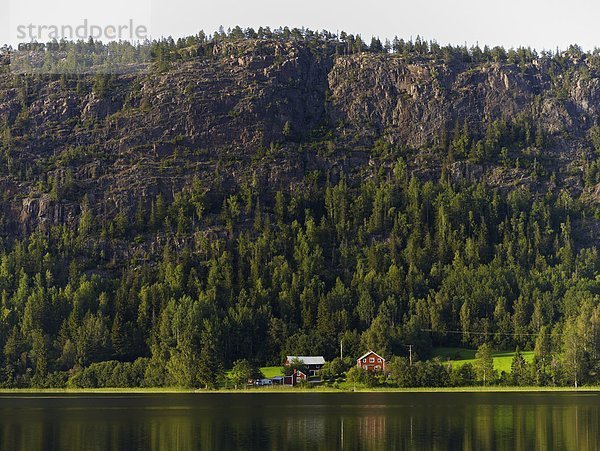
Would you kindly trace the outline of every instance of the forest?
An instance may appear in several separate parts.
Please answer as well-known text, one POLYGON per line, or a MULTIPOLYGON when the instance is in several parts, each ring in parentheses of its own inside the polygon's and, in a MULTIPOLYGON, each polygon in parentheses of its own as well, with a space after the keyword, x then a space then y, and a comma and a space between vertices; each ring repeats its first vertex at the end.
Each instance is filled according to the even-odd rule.
POLYGON ((212 209, 197 186, 178 193, 171 205, 158 196, 149 209, 139 206, 133 222, 118 216, 107 224, 98 224, 84 201, 77 231, 55 226, 47 236, 37 232, 3 249, 0 266, 2 297, 3 383, 7 386, 42 385, 66 378, 70 371, 106 360, 129 362, 143 374, 143 383, 152 386, 214 384, 218 373, 240 357, 277 365, 286 354, 335 356, 341 339, 348 353, 358 355, 364 349, 374 349, 386 355, 406 355, 405 343, 413 343, 420 358, 426 358, 431 347, 439 343, 476 347, 487 341, 501 349, 532 348, 541 336, 545 341, 543 360, 546 365, 563 361, 565 369, 592 378, 598 361, 600 310, 598 304, 600 260, 596 248, 578 248, 570 222, 587 213, 574 199, 549 193, 536 200, 526 189, 516 189, 503 196, 481 184, 453 184, 443 180, 423 182, 409 175, 401 158, 393 166, 351 190, 343 178, 321 189, 314 173, 305 192, 292 197, 280 192, 275 193, 272 206, 254 193, 251 186, 224 199, 222 206, 212 209), (124 262, 117 278, 88 272, 112 264, 103 258, 102 240, 121 237, 134 241, 145 234, 163 232, 169 237, 157 262, 124 262), (224 224, 226 237, 211 240, 194 233, 205 220, 224 224), (194 237, 183 249, 174 245, 183 236, 194 237), (461 335, 444 333, 459 330, 461 335))

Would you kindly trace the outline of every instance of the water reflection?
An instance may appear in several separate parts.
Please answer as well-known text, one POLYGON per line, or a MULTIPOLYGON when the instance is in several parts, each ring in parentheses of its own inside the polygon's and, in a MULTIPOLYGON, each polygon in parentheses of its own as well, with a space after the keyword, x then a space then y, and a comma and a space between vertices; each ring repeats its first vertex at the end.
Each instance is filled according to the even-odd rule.
POLYGON ((379 393, 375 394, 262 394, 151 395, 111 396, 0 397, 0 450, 172 450, 249 449, 272 450, 382 450, 386 449, 477 450, 540 450, 557 449, 589 451, 598 450, 600 404, 597 394, 424 394, 379 393))

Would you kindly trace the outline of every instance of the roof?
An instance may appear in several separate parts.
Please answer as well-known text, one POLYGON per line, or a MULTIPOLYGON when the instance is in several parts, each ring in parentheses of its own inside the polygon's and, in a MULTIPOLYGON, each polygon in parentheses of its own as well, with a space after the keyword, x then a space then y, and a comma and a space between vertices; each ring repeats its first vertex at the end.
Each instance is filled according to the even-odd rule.
POLYGON ((367 357, 368 356, 372 354, 380 358, 384 361, 385 361, 385 359, 373 351, 369 351, 362 356, 357 359, 357 361, 367 357))
POLYGON ((321 365, 325 364, 325 360, 323 356, 287 356, 287 361, 290 362, 296 359, 306 365, 321 365))

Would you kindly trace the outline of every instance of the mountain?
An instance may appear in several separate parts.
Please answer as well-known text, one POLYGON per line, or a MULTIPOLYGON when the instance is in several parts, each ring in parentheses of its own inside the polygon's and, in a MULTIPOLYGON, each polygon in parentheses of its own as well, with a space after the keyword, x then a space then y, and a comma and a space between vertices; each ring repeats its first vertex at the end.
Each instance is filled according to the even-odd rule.
POLYGON ((432 345, 477 346, 488 340, 498 348, 530 347, 551 334, 556 359, 571 350, 561 339, 573 323, 576 336, 587 343, 585 365, 577 369, 593 379, 595 331, 599 325, 600 149, 600 55, 573 47, 563 53, 538 55, 530 50, 442 48, 432 43, 394 42, 394 52, 358 43, 354 38, 231 35, 154 43, 154 61, 145 70, 122 75, 15 75, 6 67, 0 78, 0 163, 2 256, 0 270, 3 385, 11 386, 114 383, 82 380, 83 368, 109 361, 130 362, 128 385, 209 385, 238 358, 277 365, 284 354, 335 356, 341 339, 350 356, 371 348, 385 354, 404 354, 407 341, 426 359, 432 345))

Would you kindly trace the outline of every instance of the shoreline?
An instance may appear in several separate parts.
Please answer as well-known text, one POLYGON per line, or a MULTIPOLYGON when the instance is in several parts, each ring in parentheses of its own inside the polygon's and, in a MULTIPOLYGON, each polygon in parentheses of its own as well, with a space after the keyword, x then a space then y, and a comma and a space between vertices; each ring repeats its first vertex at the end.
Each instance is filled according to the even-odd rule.
POLYGON ((0 389, 0 395, 41 394, 79 394, 83 395, 90 394, 118 394, 129 395, 146 394, 150 395, 175 394, 233 394, 237 395, 254 394, 344 394, 367 393, 394 393, 417 394, 437 393, 441 394, 452 393, 462 394, 479 393, 600 393, 600 386, 574 387, 496 387, 445 387, 441 388, 429 387, 420 388, 364 387, 346 390, 326 387, 322 388, 273 388, 223 389, 208 390, 204 389, 156 388, 92 388, 70 389, 51 388, 37 389, 26 388, 20 389, 0 389))

